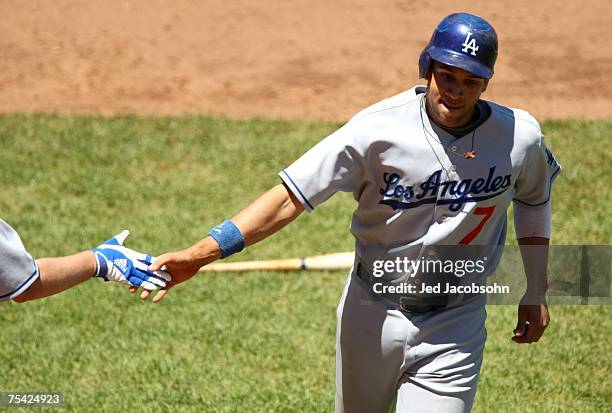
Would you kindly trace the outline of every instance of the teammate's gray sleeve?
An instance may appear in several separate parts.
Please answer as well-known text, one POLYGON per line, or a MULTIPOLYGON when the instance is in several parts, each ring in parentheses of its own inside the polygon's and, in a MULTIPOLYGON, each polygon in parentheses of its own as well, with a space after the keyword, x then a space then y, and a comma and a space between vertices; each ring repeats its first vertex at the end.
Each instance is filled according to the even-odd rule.
POLYGON ((7 223, 0 219, 0 301, 11 299, 17 296, 26 290, 39 276, 38 268, 34 259, 25 249, 18 235, 7 223))
POLYGON ((515 187, 514 201, 519 202, 524 205, 531 206, 537 206, 542 205, 548 202, 550 198, 553 182, 562 169, 552 152, 545 144, 542 136, 537 145, 532 146, 527 154, 523 167, 516 180, 515 187))
POLYGON ((356 198, 362 187, 364 169, 363 164, 363 154, 361 149, 357 147, 353 123, 349 122, 341 128, 324 139, 308 151, 287 168, 280 172, 279 175, 283 181, 300 201, 308 212, 337 192, 352 192, 356 198))

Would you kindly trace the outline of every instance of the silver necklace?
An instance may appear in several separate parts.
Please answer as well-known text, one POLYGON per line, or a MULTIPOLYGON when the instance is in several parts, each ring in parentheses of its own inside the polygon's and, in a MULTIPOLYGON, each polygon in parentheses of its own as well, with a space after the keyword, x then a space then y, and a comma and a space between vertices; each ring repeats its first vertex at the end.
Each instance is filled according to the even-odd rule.
POLYGON ((423 117, 423 112, 427 113, 426 112, 425 103, 425 98, 426 94, 424 93, 420 100, 420 117, 423 129, 426 134, 427 134, 443 147, 447 149, 449 153, 451 153, 456 156, 462 157, 466 159, 471 159, 476 158, 476 153, 474 149, 474 140, 475 134, 477 127, 473 130, 471 138, 471 149, 462 155, 455 152, 436 137, 428 130, 424 122, 423 117))

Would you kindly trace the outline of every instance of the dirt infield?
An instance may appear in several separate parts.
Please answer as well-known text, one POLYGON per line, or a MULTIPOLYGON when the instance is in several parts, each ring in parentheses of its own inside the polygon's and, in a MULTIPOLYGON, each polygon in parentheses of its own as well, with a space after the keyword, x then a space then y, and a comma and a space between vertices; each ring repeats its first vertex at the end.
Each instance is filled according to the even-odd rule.
MULTIPOLYGON (((84 0, 23 0, 19 2, 0 0, 2 70, 0 74, 0 112, 45 111, 112 114, 130 112, 155 114, 209 113, 240 117, 252 116, 343 120, 370 103, 413 86, 417 81, 417 58, 439 19, 456 10, 455 1, 303 0, 180 0, 176 1, 142 0, 92 2, 84 0)), ((612 49, 608 32, 612 24, 612 7, 607 0, 558 1, 546 0, 489 1, 463 2, 463 10, 485 16, 497 29, 500 39, 500 54, 494 79, 484 97, 507 105, 525 108, 541 118, 586 117, 612 117, 612 84, 607 78, 612 72, 612 49)))

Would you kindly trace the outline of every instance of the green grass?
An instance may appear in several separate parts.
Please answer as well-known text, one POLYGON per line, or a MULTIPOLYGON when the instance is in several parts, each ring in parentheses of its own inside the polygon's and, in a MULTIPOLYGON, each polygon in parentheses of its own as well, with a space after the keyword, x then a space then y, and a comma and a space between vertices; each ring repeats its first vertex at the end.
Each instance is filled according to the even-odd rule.
MULTIPOLYGON (((174 288, 161 305, 139 302, 120 286, 91 281, 60 295, 29 304, 0 304, 0 391, 63 391, 67 410, 81 412, 156 411, 175 412, 328 412, 333 407, 335 307, 347 274, 340 272, 310 273, 269 273, 208 275, 174 288)), ((131 117, 113 118, 12 115, 0 117, 0 174, 4 192, 0 200, 0 216, 19 231, 28 249, 37 257, 62 255, 93 246, 126 227, 133 231, 127 245, 156 254, 182 248, 201 238, 212 225, 235 213, 263 191, 280 181, 275 174, 338 125, 260 120, 242 121, 197 117, 175 119, 131 117)), ((516 312, 515 306, 490 306, 487 326, 490 333, 474 412, 607 412, 612 401, 609 379, 611 371, 609 336, 612 327, 610 306, 552 306, 552 324, 538 345, 514 345, 510 340, 516 312)), ((607 144, 612 134, 612 121, 556 121, 542 125, 550 145, 565 169, 555 185, 554 244, 612 244, 611 192, 606 188, 612 174, 612 152, 607 144)), ((351 249, 353 242, 347 230, 354 201, 346 194, 339 194, 312 214, 304 214, 284 231, 238 255, 237 259, 290 257, 351 249)))

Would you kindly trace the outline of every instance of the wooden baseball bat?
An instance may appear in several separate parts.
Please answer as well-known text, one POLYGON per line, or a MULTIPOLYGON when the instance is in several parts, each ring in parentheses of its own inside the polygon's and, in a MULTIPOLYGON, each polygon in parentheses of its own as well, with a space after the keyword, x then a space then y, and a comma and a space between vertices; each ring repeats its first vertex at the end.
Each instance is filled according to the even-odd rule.
POLYGON ((300 258, 279 259, 223 263, 215 262, 201 268, 199 272, 219 272, 223 271, 228 272, 265 271, 285 271, 308 270, 327 270, 348 269, 353 265, 354 259, 354 252, 343 252, 300 258))

